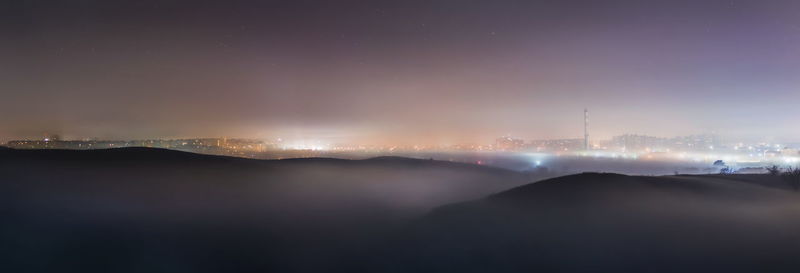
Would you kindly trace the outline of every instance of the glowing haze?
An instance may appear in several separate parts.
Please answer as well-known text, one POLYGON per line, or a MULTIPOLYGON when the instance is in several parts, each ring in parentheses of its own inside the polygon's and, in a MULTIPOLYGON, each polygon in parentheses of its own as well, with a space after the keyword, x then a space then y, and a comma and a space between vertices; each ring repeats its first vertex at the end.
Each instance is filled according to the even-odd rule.
POLYGON ((796 126, 800 111, 800 1, 440 1, 33 1, 5 4, 0 11, 0 140, 35 137, 55 132, 69 138, 219 137, 224 136, 308 138, 375 143, 432 143, 485 141, 508 134, 527 139, 540 138, 582 137, 583 107, 590 108, 592 136, 605 137, 628 132, 667 136, 711 132, 744 137, 800 138, 800 127, 796 126))

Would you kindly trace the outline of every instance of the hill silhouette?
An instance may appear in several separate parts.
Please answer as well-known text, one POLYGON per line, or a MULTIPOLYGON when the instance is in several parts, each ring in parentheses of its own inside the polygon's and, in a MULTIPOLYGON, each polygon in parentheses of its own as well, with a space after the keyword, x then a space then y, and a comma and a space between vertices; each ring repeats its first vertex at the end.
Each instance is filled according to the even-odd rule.
POLYGON ((765 175, 739 176, 675 176, 653 177, 595 173, 586 173, 551 179, 519 187, 475 201, 442 207, 424 218, 402 240, 401 254, 392 255, 403 258, 396 264, 408 271, 440 272, 445 271, 472 272, 525 272, 536 269, 546 272, 795 272, 800 264, 796 258, 800 245, 800 218, 796 217, 800 211, 800 199, 795 192, 763 185, 754 181, 771 178, 765 175))
POLYGON ((533 181, 535 177, 512 171, 469 164, 390 157, 359 160, 320 158, 281 160, 257 160, 196 154, 161 149, 139 148, 121 148, 104 150, 0 150, 0 209, 4 218, 0 226, 0 255, 14 258, 0 265, 1 272, 131 272, 204 272, 245 271, 316 272, 331 268, 359 268, 361 258, 383 237, 401 227, 405 221, 422 215, 434 207, 478 198, 533 181))

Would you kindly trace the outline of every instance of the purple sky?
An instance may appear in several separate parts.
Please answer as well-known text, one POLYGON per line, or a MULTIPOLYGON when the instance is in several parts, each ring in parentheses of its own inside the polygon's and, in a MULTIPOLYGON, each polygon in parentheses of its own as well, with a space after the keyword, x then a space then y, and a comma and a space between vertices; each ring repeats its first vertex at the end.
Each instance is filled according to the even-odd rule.
POLYGON ((58 133, 69 138, 248 137, 318 138, 337 141, 420 143, 484 142, 506 134, 526 138, 581 137, 582 108, 590 108, 592 135, 601 138, 625 132, 666 136, 714 132, 739 137, 767 137, 789 140, 800 140, 800 1, 440 1, 30 1, 0 5, 0 141, 58 133))

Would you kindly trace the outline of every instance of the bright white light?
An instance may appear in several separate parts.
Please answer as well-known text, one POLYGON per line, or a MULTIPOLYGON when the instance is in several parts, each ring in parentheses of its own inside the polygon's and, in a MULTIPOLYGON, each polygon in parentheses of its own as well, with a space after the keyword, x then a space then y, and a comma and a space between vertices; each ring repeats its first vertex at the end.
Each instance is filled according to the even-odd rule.
POLYGON ((285 150, 303 150, 320 151, 329 150, 329 145, 325 144, 318 140, 294 140, 290 141, 283 141, 280 146, 285 150))

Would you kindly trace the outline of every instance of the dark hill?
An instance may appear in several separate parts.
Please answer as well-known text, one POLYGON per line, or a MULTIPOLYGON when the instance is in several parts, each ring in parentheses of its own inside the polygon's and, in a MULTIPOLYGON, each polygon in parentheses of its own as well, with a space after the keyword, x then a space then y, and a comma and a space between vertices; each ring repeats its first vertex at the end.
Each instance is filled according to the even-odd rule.
POLYGON ((371 248, 408 219, 441 205, 475 199, 536 180, 517 172, 468 164, 399 158, 379 158, 367 160, 349 160, 318 158, 285 160, 256 160, 195 154, 161 149, 135 148, 84 151, 68 150, 0 150, 0 256, 7 258, 0 265, 0 272, 316 272, 333 269, 352 269, 364 266, 360 260, 371 248))
POLYGON ((326 158, 315 158, 276 160, 258 160, 197 154, 163 149, 141 148, 120 148, 101 150, 0 150, 0 171, 7 177, 0 185, 22 191, 29 191, 33 194, 71 194, 82 195, 95 191, 100 197, 134 201, 143 198, 167 204, 173 201, 165 192, 172 194, 179 190, 185 205, 220 202, 237 204, 250 208, 256 203, 304 201, 304 205, 334 203, 338 206, 344 203, 374 202, 370 208, 377 205, 405 211, 410 210, 421 212, 440 205, 477 198, 530 182, 537 179, 517 172, 478 165, 394 157, 386 157, 363 160, 350 160, 326 158), (229 200, 231 195, 237 196, 236 200, 229 200), (240 204, 246 200, 253 203, 240 204))
POLYGON ((229 157, 197 154, 172 150, 156 148, 132 147, 127 148, 104 149, 94 150, 61 150, 55 149, 49 150, 27 149, 6 149, 1 151, 0 156, 0 160, 8 161, 33 160, 56 162, 60 161, 81 162, 105 162, 110 163, 117 162, 146 161, 159 161, 157 162, 172 161, 178 163, 182 161, 241 161, 246 159, 229 157))
POLYGON ((445 161, 416 159, 403 157, 386 156, 371 158, 363 160, 355 160, 332 158, 294 158, 278 160, 259 160, 234 157, 201 154, 158 148, 132 147, 109 149, 87 150, 60 150, 56 149, 48 150, 22 149, 22 150, 12 149, 0 146, 0 162, 43 161, 54 163, 62 163, 89 162, 96 164, 136 163, 181 164, 189 163, 194 164, 205 162, 213 163, 234 162, 238 164, 266 166, 275 166, 308 165, 313 164, 337 166, 379 166, 405 168, 409 167, 416 168, 440 168, 457 169, 472 172, 493 172, 498 174, 507 175, 515 172, 504 169, 487 166, 445 161))
POLYGON ((768 200, 780 199, 792 196, 785 191, 767 187, 757 182, 772 179, 780 179, 776 176, 762 175, 725 176, 632 176, 609 173, 584 173, 550 179, 518 187, 495 195, 489 198, 501 202, 546 203, 550 202, 579 204, 589 202, 602 202, 612 204, 620 202, 627 202, 645 194, 647 198, 660 197, 674 199, 685 197, 694 197, 719 200, 756 199, 760 198, 768 200), (746 176, 752 179, 744 179, 746 176))
POLYGON ((586 173, 547 180, 515 188, 477 201, 448 206, 438 209, 418 223, 401 242, 398 265, 410 271, 439 272, 527 272, 539 270, 546 272, 795 272, 800 265, 796 258, 800 248, 800 200, 795 192, 764 186, 741 177, 709 176, 680 176, 648 177, 611 174, 586 173))

